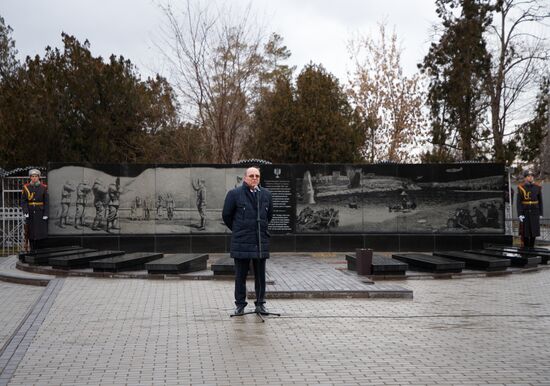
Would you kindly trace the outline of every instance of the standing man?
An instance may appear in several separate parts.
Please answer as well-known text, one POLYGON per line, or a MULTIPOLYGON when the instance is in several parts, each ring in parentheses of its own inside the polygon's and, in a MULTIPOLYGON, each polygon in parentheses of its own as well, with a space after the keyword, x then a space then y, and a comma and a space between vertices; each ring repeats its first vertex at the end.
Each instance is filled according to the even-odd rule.
POLYGON ((30 182, 24 185, 22 191, 22 199, 21 204, 25 219, 25 229, 26 237, 29 241, 30 246, 30 250, 38 249, 40 240, 47 238, 48 203, 47 190, 47 185, 40 182, 40 171, 36 169, 29 170, 30 182))
POLYGON ((256 312, 262 314, 268 313, 265 307, 265 270, 266 260, 269 256, 269 242, 268 223, 272 220, 273 210, 272 196, 270 191, 259 186, 260 180, 260 170, 255 167, 250 167, 246 171, 242 185, 229 191, 225 199, 222 215, 224 223, 232 232, 230 254, 235 263, 235 315, 242 315, 247 304, 246 299, 246 280, 251 259, 253 264, 255 278, 256 312))
POLYGON ((534 173, 530 170, 526 170, 524 173, 524 182, 518 185, 517 198, 517 210, 520 223, 520 234, 522 241, 524 247, 530 248, 534 247, 536 237, 540 235, 540 218, 542 218, 543 212, 542 189, 540 185, 534 183, 534 173))
POLYGON ((198 229, 201 230, 205 230, 206 220, 206 194, 205 179, 197 179, 197 184, 193 179, 192 184, 193 188, 196 192, 197 197, 196 202, 197 207, 201 220, 200 225, 198 229))

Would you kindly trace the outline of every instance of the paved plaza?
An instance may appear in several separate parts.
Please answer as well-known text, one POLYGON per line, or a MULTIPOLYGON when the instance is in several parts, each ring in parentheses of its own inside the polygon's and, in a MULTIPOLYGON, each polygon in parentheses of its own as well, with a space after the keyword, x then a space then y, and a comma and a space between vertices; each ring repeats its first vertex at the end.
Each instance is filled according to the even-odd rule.
POLYGON ((270 317, 264 324, 255 314, 230 319, 233 308, 233 282, 221 280, 173 280, 105 279, 82 277, 55 278, 45 287, 0 282, 0 385, 242 385, 340 384, 345 385, 467 385, 550 385, 550 269, 543 267, 535 272, 489 277, 387 281, 381 284, 401 286, 413 290, 414 299, 346 298, 332 299, 314 298, 270 299, 267 305, 272 310, 282 313, 282 317, 270 317))

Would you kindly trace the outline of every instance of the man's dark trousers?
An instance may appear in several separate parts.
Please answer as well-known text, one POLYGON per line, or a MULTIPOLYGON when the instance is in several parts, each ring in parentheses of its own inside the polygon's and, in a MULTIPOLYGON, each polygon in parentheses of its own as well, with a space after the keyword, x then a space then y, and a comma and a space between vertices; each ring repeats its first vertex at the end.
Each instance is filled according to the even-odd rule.
POLYGON ((260 305, 265 303, 265 286, 266 288, 265 275, 266 259, 254 259, 234 258, 235 268, 235 302, 236 306, 247 305, 246 298, 246 280, 251 260, 252 260, 255 279, 255 288, 256 298, 255 305, 260 305))

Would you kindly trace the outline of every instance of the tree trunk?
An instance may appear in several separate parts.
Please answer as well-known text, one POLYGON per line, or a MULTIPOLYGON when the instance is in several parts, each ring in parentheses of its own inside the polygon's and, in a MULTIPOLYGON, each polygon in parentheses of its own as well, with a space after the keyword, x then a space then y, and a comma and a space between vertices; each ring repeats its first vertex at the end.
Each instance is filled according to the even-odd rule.
MULTIPOLYGON (((543 139, 543 143, 541 147, 540 146, 541 151, 540 158, 541 174, 541 178, 545 180, 550 178, 550 117, 547 122, 545 133, 547 133, 543 139)), ((550 99, 550 96, 547 97, 550 99)))

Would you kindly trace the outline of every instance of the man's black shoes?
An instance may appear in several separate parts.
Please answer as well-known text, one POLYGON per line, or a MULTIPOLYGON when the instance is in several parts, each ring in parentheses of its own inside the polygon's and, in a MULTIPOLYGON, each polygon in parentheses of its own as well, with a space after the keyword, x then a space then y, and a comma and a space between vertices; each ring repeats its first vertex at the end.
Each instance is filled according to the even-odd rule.
POLYGON ((265 304, 258 304, 260 305, 256 305, 255 310, 256 313, 263 314, 267 314, 268 312, 264 305, 265 304))
POLYGON ((237 315, 243 315, 244 313, 244 312, 246 305, 240 305, 236 307, 234 314, 237 315))

